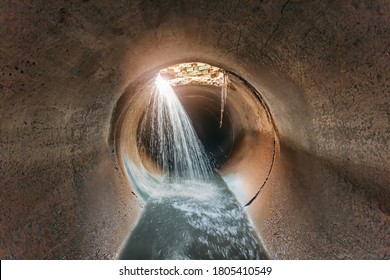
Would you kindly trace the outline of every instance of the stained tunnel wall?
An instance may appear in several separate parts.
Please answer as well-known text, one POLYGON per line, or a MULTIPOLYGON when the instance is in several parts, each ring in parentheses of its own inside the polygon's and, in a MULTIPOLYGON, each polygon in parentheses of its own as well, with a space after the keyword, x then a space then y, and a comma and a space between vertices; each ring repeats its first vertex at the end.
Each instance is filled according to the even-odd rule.
POLYGON ((248 209, 259 222, 256 226, 272 256, 278 258, 389 258, 389 253, 389 93, 389 7, 387 1, 314 1, 300 3, 291 1, 132 1, 58 1, 54 3, 17 1, 0 7, 2 23, 0 31, 1 116, 0 257, 5 258, 114 258, 139 210, 137 201, 117 174, 112 159, 113 148, 109 144, 112 115, 117 102, 129 84, 145 73, 177 62, 204 61, 237 73, 255 87, 269 107, 274 120, 280 142, 279 162, 256 206, 248 209))

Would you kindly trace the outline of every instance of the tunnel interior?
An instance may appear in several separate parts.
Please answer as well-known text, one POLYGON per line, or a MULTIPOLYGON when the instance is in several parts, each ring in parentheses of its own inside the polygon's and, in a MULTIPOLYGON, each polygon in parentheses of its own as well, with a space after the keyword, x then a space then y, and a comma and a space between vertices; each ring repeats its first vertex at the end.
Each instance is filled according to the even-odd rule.
MULTIPOLYGON (((237 197, 243 206, 253 199, 271 171, 276 152, 277 136, 270 113, 261 96, 251 85, 236 74, 229 74, 223 69, 200 62, 184 62, 171 67, 179 68, 183 65, 191 65, 195 72, 199 72, 195 78, 188 76, 180 77, 172 80, 173 88, 192 123, 193 127, 203 146, 213 167, 221 176, 230 189, 237 197), (228 82, 225 106, 221 107, 222 88, 224 75, 229 77, 228 82), (202 69, 206 65, 215 69, 203 76, 197 69, 202 69), (221 122, 221 109, 223 112, 221 122)), ((115 153, 120 170, 125 174, 125 159, 131 159, 135 165, 144 167, 152 173, 161 174, 160 151, 152 153, 157 141, 150 141, 155 138, 152 121, 162 116, 148 117, 146 133, 140 134, 144 116, 151 113, 146 108, 150 106, 150 93, 154 88, 154 81, 157 73, 164 73, 165 68, 148 73, 130 86, 123 95, 116 109, 118 118, 113 120, 112 126, 117 130, 112 132, 112 140, 116 149, 115 153)), ((129 182, 130 188, 135 182, 129 182)))
MULTIPOLYGON (((244 209, 268 257, 272 259, 390 259, 390 232, 389 71, 389 7, 384 1, 247 1, 244 6, 242 1, 60 1, 50 2, 39 0, 34 2, 16 1, 0 6, 0 15, 4 24, 0 30, 1 123, 0 144, 0 258, 5 259, 115 259, 140 220, 145 206, 126 175, 125 158, 131 158, 135 166, 142 166, 157 176, 161 174, 158 164, 137 139, 139 126, 157 73, 176 64, 200 62, 222 69, 230 77, 222 127, 220 126, 221 85, 213 83, 184 82, 173 85, 219 175, 244 209)), ((162 74, 167 80, 173 77, 168 72, 162 74)))
POLYGON ((260 242, 261 236, 250 228, 253 222, 243 209, 255 200, 258 193, 256 189, 264 187, 266 177, 252 168, 260 168, 271 171, 275 153, 276 134, 273 128, 272 119, 260 95, 238 75, 230 75, 226 70, 201 62, 186 62, 174 65, 143 77, 125 92, 123 106, 118 106, 118 119, 111 125, 117 129, 114 133, 115 153, 121 174, 144 207, 132 232, 122 245, 122 249, 118 257, 122 259, 187 258, 193 259, 212 258, 247 259, 270 258, 260 242), (193 177, 191 172, 186 172, 186 168, 197 170, 196 162, 203 161, 211 163, 209 176, 193 177), (173 69, 178 73, 170 80, 162 75, 166 69, 173 69), (184 249, 181 242, 173 241, 182 230, 185 241, 184 249), (196 149, 198 139, 206 154, 203 158, 196 149), (182 107, 189 119, 188 123, 184 122, 185 115, 176 114, 181 110, 177 106, 182 107), (186 130, 191 126, 194 130, 196 137, 190 137, 191 132, 186 130), (256 162, 248 156, 248 152, 256 155, 256 162), (190 65, 191 75, 185 72, 186 66, 190 65), (209 213, 218 216, 210 220, 209 213), (163 91, 171 83, 171 90, 163 91), (203 215, 196 214, 201 208, 203 215), (194 186, 200 187, 193 193, 194 186), (199 158, 191 152, 199 153, 199 158), (164 85, 159 88, 163 78, 164 85), (171 243, 169 249, 164 245, 171 243), (180 127, 183 121, 186 127, 180 127), (267 154, 272 154, 272 161, 267 154), (165 221, 162 225, 160 219, 165 221), (167 239, 161 240, 161 236, 167 239))

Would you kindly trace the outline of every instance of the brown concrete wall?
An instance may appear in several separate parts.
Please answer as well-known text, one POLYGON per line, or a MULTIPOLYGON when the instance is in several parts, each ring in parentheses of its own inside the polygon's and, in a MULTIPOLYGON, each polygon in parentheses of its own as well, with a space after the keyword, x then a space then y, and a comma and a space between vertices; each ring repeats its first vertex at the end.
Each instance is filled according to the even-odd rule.
POLYGON ((145 73, 173 63, 195 60, 208 62, 237 73, 249 82, 261 93, 273 116, 281 146, 279 157, 281 169, 271 175, 276 177, 262 197, 264 203, 257 208, 262 218, 258 222, 266 247, 275 258, 389 258, 389 171, 390 167, 389 146, 389 6, 387 1, 309 1, 302 3, 290 1, 238 1, 33 1, 13 1, 0 4, 1 127, 0 250, 0 258, 113 258, 134 221, 138 208, 129 188, 117 177, 109 141, 111 118, 116 103, 129 84, 145 73), (337 245, 325 250, 331 242, 337 245))

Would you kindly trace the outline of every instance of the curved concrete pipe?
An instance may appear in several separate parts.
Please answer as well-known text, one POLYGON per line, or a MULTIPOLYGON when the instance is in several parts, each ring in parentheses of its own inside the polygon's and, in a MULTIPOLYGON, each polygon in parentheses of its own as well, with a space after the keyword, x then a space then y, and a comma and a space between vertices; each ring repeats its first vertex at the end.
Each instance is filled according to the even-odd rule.
MULTIPOLYGON (((276 150, 276 133, 273 126, 273 121, 268 110, 258 93, 241 79, 232 75, 230 79, 224 119, 220 128, 221 92, 221 87, 205 85, 191 85, 175 87, 175 91, 188 114, 200 139, 211 159, 215 159, 214 165, 225 180, 236 193, 243 205, 250 201, 256 194, 263 181, 265 181, 272 166, 276 150)), ((121 177, 127 180, 124 161, 125 155, 136 166, 144 165, 152 172, 159 172, 156 168, 156 160, 146 150, 142 143, 149 141, 150 136, 145 133, 144 139, 138 139, 139 128, 154 86, 154 76, 140 79, 129 86, 119 102, 115 112, 112 127, 116 129, 112 131, 112 146, 115 147, 116 155, 115 160, 121 177)), ((134 188, 130 181, 129 187, 134 188)))
MULTIPOLYGON (((270 128, 276 135, 275 157, 272 171, 264 189, 247 209, 270 256, 274 258, 389 258, 390 254, 389 121, 388 69, 389 11, 386 2, 372 2, 315 1, 300 3, 288 1, 249 1, 243 6, 242 1, 158 1, 136 2, 87 1, 78 3, 34 1, 34 4, 14 4, 0 7, 2 18, 9 19, 0 31, 1 91, 1 124, 0 258, 114 258, 141 211, 128 183, 121 176, 111 136, 123 126, 111 127, 120 116, 116 115, 129 89, 143 85, 157 70, 177 62, 202 61, 218 66, 243 79, 259 94, 265 105, 260 107, 259 99, 245 104, 258 108, 268 108, 274 124, 270 128)), ((255 186, 259 186, 267 175, 272 153, 272 141, 265 141, 263 156, 251 159, 255 167, 247 178, 257 178, 255 186)), ((246 154, 253 137, 239 137, 229 156, 246 154)), ((250 125, 259 128, 261 124, 234 120, 231 126, 250 125)), ((234 108, 241 99, 227 101, 234 108)), ((226 162, 225 171, 236 166, 226 162)))

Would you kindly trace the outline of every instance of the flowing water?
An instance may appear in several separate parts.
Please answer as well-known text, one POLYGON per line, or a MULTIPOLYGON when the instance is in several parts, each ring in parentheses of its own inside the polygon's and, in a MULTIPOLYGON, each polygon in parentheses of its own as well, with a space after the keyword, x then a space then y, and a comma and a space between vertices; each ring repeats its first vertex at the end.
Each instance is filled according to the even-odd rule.
POLYGON ((220 125, 219 127, 221 128, 223 124, 223 120, 224 110, 226 103, 228 88, 228 76, 224 71, 223 76, 223 80, 221 90, 221 103, 220 120, 220 125))
POLYGON ((174 91, 167 82, 158 77, 156 81, 156 90, 152 93, 150 102, 145 112, 138 134, 139 146, 153 158, 159 167, 159 172, 152 173, 143 166, 136 165, 131 158, 125 157, 125 166, 127 175, 138 195, 145 203, 144 209, 138 222, 119 255, 119 259, 262 259, 266 257, 251 225, 244 211, 219 175, 213 169, 201 143, 192 126, 191 122, 174 91))
POLYGON ((167 81, 158 76, 156 80, 156 91, 152 94, 151 99, 142 120, 138 140, 139 144, 144 144, 144 147, 162 168, 169 173, 167 177, 174 180, 184 179, 191 180, 207 180, 209 176, 212 172, 212 168, 208 160, 203 147, 193 128, 191 122, 173 89, 167 81))

